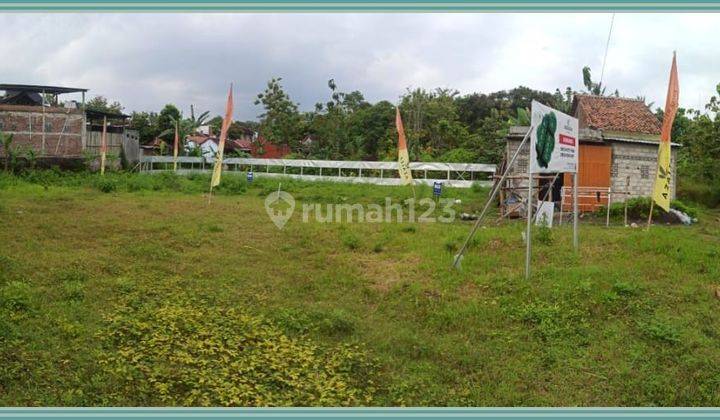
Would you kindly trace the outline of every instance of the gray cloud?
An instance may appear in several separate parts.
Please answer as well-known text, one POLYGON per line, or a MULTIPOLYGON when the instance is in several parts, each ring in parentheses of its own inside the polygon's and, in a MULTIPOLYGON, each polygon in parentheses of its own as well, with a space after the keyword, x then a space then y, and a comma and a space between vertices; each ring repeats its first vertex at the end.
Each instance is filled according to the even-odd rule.
MULTIPOLYGON (((550 91, 568 86, 581 89, 581 67, 591 65, 596 79, 600 74, 610 19, 610 14, 168 14, 2 14, 0 22, 6 36, 0 47, 2 82, 70 85, 90 88, 90 95, 103 95, 123 103, 127 110, 158 110, 166 103, 175 103, 187 112, 191 103, 199 109, 221 114, 229 82, 235 82, 236 118, 253 119, 261 112, 252 102, 270 77, 281 76, 290 95, 305 111, 328 98, 327 80, 334 77, 341 91, 361 90, 369 100, 396 100, 409 87, 453 87, 464 93, 493 91, 523 85, 550 91)), ((617 89, 625 96, 644 96, 658 106, 663 106, 672 51, 678 50, 682 105, 693 108, 705 102, 720 79, 720 14, 617 14, 603 82, 612 90, 617 89)))

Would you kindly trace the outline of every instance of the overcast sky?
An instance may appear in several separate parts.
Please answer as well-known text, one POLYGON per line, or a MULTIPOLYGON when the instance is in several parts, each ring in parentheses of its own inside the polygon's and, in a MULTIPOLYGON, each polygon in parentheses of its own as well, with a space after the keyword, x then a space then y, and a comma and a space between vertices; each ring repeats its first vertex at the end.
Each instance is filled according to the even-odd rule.
MULTIPOLYGON (((340 91, 360 90, 370 102, 385 99, 395 102, 408 87, 451 87, 465 93, 494 91, 523 85, 549 91, 564 87, 582 88, 581 68, 589 64, 596 80, 600 75, 612 14, 180 14, 1 14, 0 25, 5 35, 0 46, 0 74, 4 83, 45 84, 89 88, 91 97, 98 94, 122 102, 127 113, 133 110, 159 110, 165 103, 174 103, 187 113, 191 103, 198 109, 222 114, 228 84, 235 82, 235 118, 254 119, 262 111, 252 103, 270 77, 279 76, 291 97, 305 111, 328 98, 327 80, 334 77, 340 91)), ((626 14, 616 14, 603 82, 611 92, 617 89, 625 96, 643 95, 657 106, 663 106, 673 49, 678 51, 681 105, 689 108, 704 104, 720 81, 720 14, 626 14)))

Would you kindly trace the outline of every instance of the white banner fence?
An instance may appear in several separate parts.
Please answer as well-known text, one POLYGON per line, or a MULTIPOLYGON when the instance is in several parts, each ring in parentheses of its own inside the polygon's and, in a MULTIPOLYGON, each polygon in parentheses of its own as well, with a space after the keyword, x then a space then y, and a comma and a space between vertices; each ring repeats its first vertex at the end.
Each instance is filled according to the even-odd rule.
MULTIPOLYGON (((252 171, 255 177, 284 177, 312 181, 330 181, 384 185, 402 185, 402 180, 398 177, 398 162, 310 160, 288 159, 234 158, 225 158, 223 161, 225 172, 243 172, 252 171)), ((469 163, 412 162, 410 168, 416 183, 432 185, 436 182, 442 182, 445 186, 463 188, 468 188, 475 183, 489 187, 497 165, 469 163)), ((210 172, 213 166, 213 158, 183 156, 178 158, 178 174, 210 172)), ((140 160, 139 168, 141 172, 173 171, 173 156, 143 156, 140 160)))

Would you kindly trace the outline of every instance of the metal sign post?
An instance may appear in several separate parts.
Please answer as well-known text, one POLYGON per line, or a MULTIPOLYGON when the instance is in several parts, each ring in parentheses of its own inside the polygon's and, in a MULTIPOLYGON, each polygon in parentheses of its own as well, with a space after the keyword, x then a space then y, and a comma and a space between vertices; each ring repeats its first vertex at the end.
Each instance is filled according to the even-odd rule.
POLYGON ((525 272, 525 276, 528 280, 530 276, 531 248, 531 244, 532 214, 532 176, 531 165, 528 165, 528 186, 527 209, 526 243, 526 251, 525 272))
POLYGON ((573 175, 573 242, 574 250, 577 252, 579 248, 578 229, 578 174, 576 171, 573 175))
POLYGON ((479 216, 459 252, 454 257, 453 267, 456 269, 460 269, 460 262, 467 248, 470 241, 477 231, 484 216, 490 205, 501 188, 503 183, 514 164, 522 148, 528 140, 535 126, 531 126, 521 142, 507 165, 501 177, 494 186, 479 216))
POLYGON ((546 106, 534 100, 531 106, 532 115, 531 120, 537 131, 532 133, 530 140, 530 156, 528 168, 527 213, 527 222, 525 239, 526 243, 525 278, 529 279, 531 274, 532 230, 533 174, 573 172, 573 243, 576 251, 578 247, 577 227, 578 223, 578 176, 579 134, 578 119, 546 106))

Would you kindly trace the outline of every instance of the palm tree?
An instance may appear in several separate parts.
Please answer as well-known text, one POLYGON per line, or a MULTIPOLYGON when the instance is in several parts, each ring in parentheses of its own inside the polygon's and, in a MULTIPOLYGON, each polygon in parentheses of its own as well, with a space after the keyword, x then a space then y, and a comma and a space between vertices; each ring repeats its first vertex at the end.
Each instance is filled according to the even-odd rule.
MULTIPOLYGON (((194 109, 191 104, 191 117, 183 120, 182 115, 178 120, 170 115, 170 119, 173 124, 173 127, 177 127, 180 143, 178 148, 181 152, 184 148, 184 142, 186 137, 196 133, 200 126, 205 125, 209 115, 209 110, 202 113, 196 118, 194 114, 194 109)), ((158 137, 163 138, 167 135, 174 134, 176 128, 168 128, 160 133, 158 137)))

